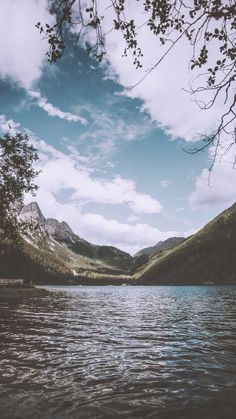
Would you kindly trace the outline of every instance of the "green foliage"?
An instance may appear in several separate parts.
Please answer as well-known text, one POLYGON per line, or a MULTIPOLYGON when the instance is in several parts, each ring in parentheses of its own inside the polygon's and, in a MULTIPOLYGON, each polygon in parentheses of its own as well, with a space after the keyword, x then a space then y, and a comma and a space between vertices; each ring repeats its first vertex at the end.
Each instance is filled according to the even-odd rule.
POLYGON ((21 133, 11 134, 10 132, 0 138, 0 204, 0 238, 17 240, 20 236, 20 231, 26 228, 25 223, 17 221, 17 206, 21 204, 25 193, 30 193, 34 194, 38 187, 33 183, 33 181, 37 174, 33 167, 34 162, 38 159, 36 150, 33 146, 29 144, 29 139, 27 135, 21 133))
POLYGON ((172 237, 165 240, 166 241, 161 241, 156 244, 156 245, 145 248, 137 252, 135 256, 147 255, 151 256, 150 255, 166 250, 171 249, 175 247, 179 244, 185 240, 185 238, 183 237, 172 237))
POLYGON ((49 282, 53 283, 56 277, 60 280, 62 276, 66 278, 71 275, 70 269, 66 265, 66 261, 61 260, 60 256, 51 251, 45 247, 39 248, 23 241, 21 246, 15 246, 14 243, 4 241, 0 243, 2 251, 0 254, 0 277, 5 278, 24 278, 25 281, 29 283, 33 282, 36 283, 45 283, 49 282))
POLYGON ((208 224, 196 234, 186 240, 171 251, 167 251, 162 255, 155 255, 151 258, 146 266, 136 277, 138 277, 137 283, 150 284, 193 284, 214 283, 225 284, 236 283, 236 261, 235 257, 236 247, 236 203, 232 207, 225 211, 208 224))

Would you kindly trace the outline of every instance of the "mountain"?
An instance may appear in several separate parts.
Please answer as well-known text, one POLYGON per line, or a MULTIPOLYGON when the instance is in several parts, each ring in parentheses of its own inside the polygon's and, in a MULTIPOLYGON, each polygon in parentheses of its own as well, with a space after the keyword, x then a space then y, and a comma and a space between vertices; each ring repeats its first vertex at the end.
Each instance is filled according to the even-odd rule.
POLYGON ((136 284, 154 285, 165 284, 206 284, 210 283, 219 284, 227 284, 236 283, 236 202, 233 206, 223 212, 203 228, 197 233, 184 241, 172 250, 166 252, 161 256, 157 254, 152 257, 143 268, 136 273, 136 284))
POLYGON ((59 222, 55 219, 52 218, 46 219, 43 215, 39 206, 36 201, 22 207, 20 211, 18 216, 20 220, 25 221, 31 222, 33 223, 38 234, 42 236, 47 236, 50 238, 63 242, 73 242, 73 237, 75 236, 72 230, 67 223, 63 222, 59 222))
MULTIPOLYGON (((30 222, 31 226, 29 234, 25 239, 23 248, 18 249, 11 245, 6 247, 4 255, 1 259, 0 268, 0 276, 21 276, 34 278, 34 282, 65 283, 80 283, 87 280, 88 278, 94 281, 101 280, 113 282, 125 282, 140 264, 140 258, 132 258, 132 256, 125 252, 112 246, 100 246, 92 244, 75 234, 66 222, 60 222, 55 219, 44 217, 41 210, 35 201, 19 209, 19 220, 30 222)), ((141 258, 141 262, 146 261, 141 258)))
POLYGON ((42 234, 51 241, 54 241, 65 247, 76 255, 86 257, 96 261, 99 263, 103 263, 107 265, 112 269, 126 271, 132 263, 133 259, 129 254, 118 249, 112 246, 100 246, 92 244, 75 234, 66 222, 60 222, 52 218, 45 219, 37 203, 33 202, 22 209, 19 215, 20 219, 23 217, 35 222, 40 228, 42 234))
POLYGON ((185 238, 183 237, 173 237, 171 238, 166 239, 168 240, 158 242, 156 245, 142 249, 135 254, 135 257, 139 257, 143 255, 147 255, 149 256, 157 252, 173 248, 185 240, 185 238))
POLYGON ((226 284, 236 283, 236 204, 218 216, 197 233, 187 239, 177 238, 171 238, 154 246, 156 252, 150 255, 144 254, 134 257, 112 246, 100 246, 92 244, 75 234, 67 223, 44 217, 37 203, 35 202, 20 208, 19 219, 30 221, 33 227, 20 248, 7 240, 0 244, 0 278, 25 278, 36 283, 61 284, 81 284, 92 285, 129 283, 135 285, 159 285, 226 284))

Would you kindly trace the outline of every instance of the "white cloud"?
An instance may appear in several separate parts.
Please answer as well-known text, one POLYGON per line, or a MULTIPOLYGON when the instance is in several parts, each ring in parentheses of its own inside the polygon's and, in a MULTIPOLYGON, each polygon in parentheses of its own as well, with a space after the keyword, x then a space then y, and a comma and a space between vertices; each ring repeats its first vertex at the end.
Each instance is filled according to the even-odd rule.
MULTIPOLYGON (((109 219, 98 213, 85 213, 77 202, 63 204, 57 201, 53 193, 49 190, 41 186, 37 194, 37 200, 43 213, 47 217, 51 217, 56 218, 60 221, 66 221, 79 236, 86 239, 92 243, 103 245, 112 245, 117 247, 132 254, 136 253, 141 248, 156 244, 158 241, 167 239, 169 237, 179 235, 178 231, 160 231, 159 229, 143 223, 138 223, 132 224, 126 223, 122 223, 114 219, 109 219)), ((27 197, 26 203, 32 201, 32 197, 27 197)))
POLYGON ((1 0, 0 5, 0 37, 1 43, 0 66, 0 77, 4 78, 8 78, 15 82, 19 83, 23 87, 28 89, 41 77, 43 64, 45 59, 45 54, 48 48, 47 40, 42 40, 40 36, 39 31, 35 28, 35 24, 39 21, 44 24, 45 22, 52 23, 52 18, 47 10, 48 0, 1 0))
POLYGON ((163 188, 167 188, 170 184, 171 183, 170 180, 164 179, 166 180, 162 180, 159 182, 161 187, 163 188))
MULTIPOLYGON (((105 32, 110 34, 106 36, 107 62, 107 73, 108 77, 117 79, 125 89, 124 93, 133 98, 140 98, 144 103, 143 108, 147 110, 153 119, 170 134, 174 138, 180 137, 188 141, 196 140, 206 133, 211 132, 215 127, 224 107, 224 98, 220 97, 216 102, 214 107, 208 111, 201 111, 194 101, 192 97, 182 89, 189 89, 189 79, 197 74, 189 71, 189 62, 192 57, 192 48, 186 40, 181 40, 156 69, 152 72, 137 86, 131 91, 126 89, 133 85, 145 75, 147 70, 155 64, 165 52, 165 48, 159 45, 158 38, 153 35, 148 27, 142 24, 146 21, 147 16, 143 11, 143 6, 142 2, 126 2, 125 9, 126 20, 133 17, 140 27, 138 31, 138 40, 144 55, 142 60, 143 68, 136 70, 132 63, 134 56, 130 53, 127 58, 121 58, 124 50, 125 45, 120 31, 110 31, 113 19, 113 8, 106 8, 108 2, 102 2, 99 7, 104 8, 105 12, 101 11, 101 14, 105 16, 103 23, 105 32)), ((199 99, 205 99, 207 102, 209 98, 206 93, 199 99)), ((212 60, 215 53, 213 50, 209 53, 212 60)), ((94 32, 89 34, 90 40, 94 36, 94 32)))
POLYGON ((139 223, 132 225, 118 222, 117 220, 107 219, 101 215, 97 214, 88 213, 82 215, 84 233, 90 236, 92 241, 96 243, 111 245, 117 246, 117 247, 127 251, 132 254, 137 252, 140 248, 156 244, 159 240, 164 240, 171 236, 178 234, 176 231, 170 231, 164 232, 147 224, 139 223))
MULTIPOLYGON (((131 253, 136 253, 140 248, 152 245, 171 236, 180 235, 178 231, 163 231, 140 221, 140 214, 158 213, 161 209, 161 205, 158 201, 147 195, 139 193, 134 182, 129 179, 124 179, 118 175, 112 179, 97 179, 83 167, 83 163, 79 162, 74 154, 66 155, 38 139, 34 139, 34 144, 39 150, 41 172, 36 182, 40 187, 36 198, 45 216, 67 221, 76 233, 93 243, 100 244, 113 245, 131 253), (110 218, 96 212, 86 211, 86 205, 89 202, 123 206, 134 212, 128 219, 127 223, 110 218), (60 194, 67 193, 66 203, 60 199, 60 194)), ((27 202, 31 201, 33 197, 27 197, 27 202)))
POLYGON ((140 219, 140 217, 135 215, 131 215, 127 218, 127 222, 130 224, 133 224, 137 223, 140 219))
POLYGON ((89 115, 88 117, 89 123, 85 132, 79 136, 78 142, 84 146, 94 161, 99 160, 100 163, 102 158, 107 158, 115 152, 120 145, 130 141, 138 140, 147 136, 152 132, 154 125, 148 117, 143 114, 139 114, 139 117, 134 119, 136 115, 133 113, 121 113, 123 111, 119 97, 108 96, 103 103, 103 106, 95 106, 92 104, 77 105, 72 108, 74 112, 79 114, 83 112, 89 115))
MULTIPOLYGON (((236 191, 235 187, 236 183, 236 171, 234 167, 236 151, 236 145, 234 144, 225 155, 226 145, 224 149, 218 150, 218 155, 214 165, 210 174, 208 169, 204 169, 201 174, 197 177, 194 190, 190 197, 190 206, 193 208, 211 208, 217 206, 221 206, 225 207, 233 204, 236 200, 236 191)), ((210 147, 209 155, 212 160, 215 151, 215 147, 210 147)))
POLYGON ((160 202, 148 195, 137 192, 135 183, 129 179, 125 179, 118 175, 111 180, 103 179, 97 179, 93 178, 87 169, 83 167, 74 154, 68 156, 55 150, 51 147, 47 145, 41 140, 35 143, 38 146, 41 163, 41 167, 42 171, 39 176, 39 184, 45 189, 55 194, 67 189, 71 190, 70 199, 71 202, 89 202, 116 205, 120 205, 125 204, 134 212, 138 214, 150 214, 159 213, 162 209, 160 202))
POLYGON ((0 130, 4 133, 8 132, 9 131, 13 133, 14 133, 19 129, 20 125, 20 123, 16 122, 11 119, 7 119, 5 115, 0 115, 0 130))
MULTIPOLYGON (((166 50, 158 44, 158 40, 144 24, 147 16, 143 12, 143 4, 139 2, 134 3, 130 2, 126 4, 126 19, 133 17, 140 26, 138 33, 138 40, 144 55, 142 60, 143 68, 138 70, 133 66, 133 56, 129 53, 127 58, 121 58, 125 45, 121 35, 119 31, 110 31, 112 18, 112 8, 106 9, 104 23, 105 30, 110 34, 106 37, 107 43, 107 59, 106 66, 107 76, 120 82, 124 87, 123 95, 143 100, 143 109, 150 113, 151 118, 173 138, 182 138, 186 141, 196 141, 206 134, 212 133, 219 123, 221 115, 228 111, 227 106, 224 102, 224 94, 223 89, 211 109, 202 111, 197 105, 192 96, 183 89, 189 90, 189 82, 205 84, 204 75, 196 79, 196 76, 200 71, 189 71, 189 62, 192 57, 192 48, 186 40, 181 40, 156 69, 147 76, 143 81, 130 91, 129 87, 135 85, 146 73, 147 69, 153 66, 166 50)), ((235 153, 235 148, 230 151, 228 158, 218 159, 212 172, 210 188, 208 184, 208 172, 206 168, 198 178, 195 190, 190 199, 190 206, 195 207, 211 207, 215 205, 229 205, 235 201, 235 173, 232 169, 235 153)), ((209 68, 216 58, 218 49, 213 46, 209 52, 209 68)), ((231 131, 229 126, 222 135, 221 142, 232 140, 231 131)), ((204 91, 198 99, 209 103, 211 93, 204 91)), ((228 96, 235 95, 232 88, 228 96)), ((165 181, 161 186, 167 186, 165 181)), ((106 4, 101 4, 104 9, 106 4)), ((215 151, 211 149, 211 154, 215 151)))
POLYGON ((44 97, 37 91, 31 90, 28 91, 28 92, 30 96, 31 97, 35 99, 38 106, 44 110, 49 116, 56 117, 54 116, 61 118, 59 119, 64 119, 70 122, 72 121, 75 122, 79 122, 84 125, 88 124, 87 123, 86 119, 78 115, 73 114, 69 112, 65 112, 61 110, 57 107, 48 102, 48 100, 44 97))

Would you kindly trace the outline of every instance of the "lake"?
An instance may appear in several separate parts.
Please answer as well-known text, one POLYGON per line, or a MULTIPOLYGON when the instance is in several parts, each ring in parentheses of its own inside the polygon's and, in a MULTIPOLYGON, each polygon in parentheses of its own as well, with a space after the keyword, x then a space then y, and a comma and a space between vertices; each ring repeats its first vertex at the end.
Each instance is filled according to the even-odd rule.
POLYGON ((197 419, 235 418, 236 404, 236 286, 142 287, 123 286, 80 287, 48 287, 52 292, 44 298, 25 298, 17 302, 0 302, 0 417, 5 419, 22 418, 36 419, 97 418, 161 418, 197 419))

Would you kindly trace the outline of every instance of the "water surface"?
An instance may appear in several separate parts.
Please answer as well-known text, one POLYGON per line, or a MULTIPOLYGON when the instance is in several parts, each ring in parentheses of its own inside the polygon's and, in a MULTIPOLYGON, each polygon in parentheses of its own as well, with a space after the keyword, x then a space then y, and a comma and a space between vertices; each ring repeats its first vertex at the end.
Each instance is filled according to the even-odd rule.
POLYGON ((234 418, 236 409, 236 287, 229 286, 221 287, 210 286, 194 287, 108 287, 51 287, 52 293, 45 298, 24 299, 17 303, 12 301, 0 303, 0 417, 5 419, 22 418, 36 419, 97 418, 193 418, 234 418))

